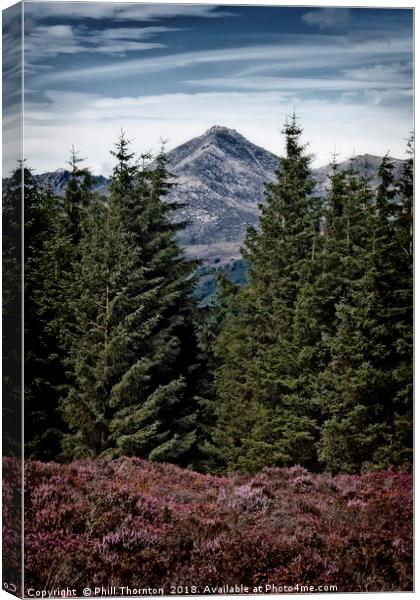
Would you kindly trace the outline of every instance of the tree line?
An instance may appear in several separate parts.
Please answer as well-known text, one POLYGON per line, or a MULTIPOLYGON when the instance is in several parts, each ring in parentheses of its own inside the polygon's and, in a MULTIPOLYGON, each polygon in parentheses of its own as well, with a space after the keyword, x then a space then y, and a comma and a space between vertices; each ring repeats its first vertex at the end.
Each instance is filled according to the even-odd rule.
MULTIPOLYGON (((267 184, 258 229, 249 228, 241 251, 249 269, 249 281, 241 287, 220 275, 218 295, 210 306, 200 307, 193 293, 197 283, 198 261, 187 260, 177 241, 177 232, 186 225, 173 219, 179 206, 166 197, 174 184, 164 149, 150 165, 138 161, 123 133, 112 152, 115 164, 107 198, 94 191, 92 175, 72 151, 69 180, 62 196, 56 196, 51 188, 41 189, 29 167, 23 167, 25 214, 24 262, 25 274, 25 455, 31 459, 67 461, 88 457, 114 457, 132 455, 215 473, 239 470, 254 472, 266 466, 302 465, 314 471, 345 472, 393 468, 410 469, 412 458, 412 265, 413 139, 408 142, 408 156, 397 178, 392 160, 385 155, 378 170, 379 186, 374 186, 367 161, 361 169, 340 167, 333 158, 326 193, 319 194, 310 167, 312 158, 308 153, 295 115, 284 124, 285 148, 273 181, 267 184)), ((3 185, 7 206, 20 201, 21 167, 3 185)))
POLYGON ((225 283, 223 288, 225 306, 220 328, 212 343, 216 369, 217 419, 209 449, 231 468, 255 471, 269 464, 289 466, 298 463, 314 470, 325 469, 333 473, 402 467, 410 468, 412 447, 412 287, 413 139, 408 142, 408 155, 399 178, 395 179, 393 162, 386 155, 378 168, 379 186, 374 191, 368 161, 357 173, 352 159, 348 168, 341 169, 334 158, 330 166, 329 185, 325 197, 317 198, 316 187, 310 168, 311 158, 301 140, 301 129, 295 116, 285 124, 286 156, 281 158, 275 181, 266 186, 266 203, 261 206, 260 230, 249 228, 242 253, 250 266, 250 282, 241 288, 225 283))

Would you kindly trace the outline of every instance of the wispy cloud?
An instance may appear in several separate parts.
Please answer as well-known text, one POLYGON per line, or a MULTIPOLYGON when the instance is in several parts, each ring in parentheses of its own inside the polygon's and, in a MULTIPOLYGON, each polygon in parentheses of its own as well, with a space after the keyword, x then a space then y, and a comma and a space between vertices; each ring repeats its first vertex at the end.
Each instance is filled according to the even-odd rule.
POLYGON ((195 94, 176 93, 142 97, 116 98, 84 93, 47 92, 48 103, 29 103, 26 107, 26 152, 29 162, 39 171, 56 168, 66 161, 68 148, 72 143, 90 158, 89 164, 96 173, 109 169, 109 150, 121 126, 128 131, 138 151, 158 148, 159 135, 169 140, 169 149, 203 132, 214 124, 225 125, 236 129, 254 142, 276 153, 282 153, 280 130, 286 115, 295 107, 309 140, 314 140, 311 149, 317 156, 316 165, 325 164, 335 144, 343 157, 350 156, 356 143, 356 151, 383 155, 389 148, 393 156, 403 156, 406 133, 412 128, 411 111, 401 112, 399 106, 369 104, 360 99, 344 105, 341 99, 310 100, 278 91, 206 92, 195 94))
POLYGON ((403 90, 389 89, 386 90, 382 89, 374 89, 370 90, 367 90, 365 94, 366 98, 369 103, 377 106, 381 105, 392 104, 400 103, 403 98, 412 102, 413 97, 414 93, 413 89, 401 89, 403 90))
POLYGON ((39 25, 29 30, 25 37, 25 53, 29 58, 32 64, 36 64, 40 60, 65 54, 74 54, 93 53, 123 57, 130 52, 147 50, 166 47, 163 42, 144 41, 167 32, 178 31, 178 28, 158 27, 117 27, 99 30, 86 28, 81 26, 65 25, 39 25))
MULTIPOLYGON (((21 15, 19 7, 16 5, 13 7, 9 8, 7 13, 3 13, 2 49, 2 57, 3 79, 8 84, 17 77, 21 77, 22 65, 21 61, 22 47, 22 36, 21 15)), ((3 85, 3 94, 7 94, 9 90, 7 86, 3 85)))
POLYGON ((330 62, 333 56, 338 64, 340 57, 358 59, 367 56, 370 60, 374 57, 403 54, 410 51, 411 41, 402 36, 384 41, 380 40, 368 41, 358 44, 353 44, 344 36, 339 43, 325 39, 323 43, 310 44, 306 43, 298 44, 298 38, 294 43, 273 45, 269 44, 180 53, 173 53, 155 57, 128 60, 64 71, 58 71, 42 78, 42 84, 47 85, 51 83, 68 79, 79 79, 122 78, 137 74, 155 73, 167 70, 181 69, 205 63, 242 62, 253 63, 262 62, 264 67, 269 63, 277 65, 282 62, 291 69, 295 63, 307 61, 311 65, 315 59, 330 62))
POLYGON ((359 78, 355 76, 350 78, 336 77, 331 77, 327 78, 323 77, 314 78, 310 77, 272 77, 242 78, 215 78, 192 80, 185 81, 191 85, 210 88, 224 88, 233 90, 237 89, 266 90, 303 91, 307 92, 314 91, 322 91, 326 92, 337 91, 376 89, 380 88, 385 89, 393 88, 398 89, 403 89, 407 88, 407 81, 399 79, 394 80, 359 78))
POLYGON ((26 152, 33 166, 39 170, 56 168, 65 162, 69 145, 73 143, 94 160, 90 165, 96 172, 106 170, 109 162, 108 150, 122 125, 140 148, 148 150, 160 137, 169 138, 172 148, 217 123, 235 128, 256 143, 279 152, 279 133, 284 117, 295 106, 320 164, 325 163, 334 144, 346 155, 356 143, 362 152, 403 154, 404 138, 411 127, 412 61, 412 27, 409 11, 366 11, 362 9, 284 9, 280 7, 218 7, 214 5, 109 3, 91 2, 29 2, 25 3, 26 45, 25 67, 26 79, 26 152))
POLYGON ((30 18, 39 18, 90 19, 111 19, 115 21, 154 21, 165 18, 179 17, 180 16, 210 18, 210 19, 237 16, 234 12, 212 5, 172 4, 150 4, 87 2, 38 2, 34 3, 28 2, 24 10, 30 18))
POLYGON ((332 8, 327 7, 323 8, 320 8, 310 11, 302 16, 302 20, 308 25, 317 26, 322 30, 331 29, 340 29, 346 26, 350 19, 351 18, 350 9, 344 8, 332 8))
POLYGON ((412 63, 408 62, 401 63, 396 63, 384 64, 382 63, 343 70, 345 76, 353 80, 364 81, 369 83, 380 82, 391 87, 397 87, 401 84, 412 84, 412 63))

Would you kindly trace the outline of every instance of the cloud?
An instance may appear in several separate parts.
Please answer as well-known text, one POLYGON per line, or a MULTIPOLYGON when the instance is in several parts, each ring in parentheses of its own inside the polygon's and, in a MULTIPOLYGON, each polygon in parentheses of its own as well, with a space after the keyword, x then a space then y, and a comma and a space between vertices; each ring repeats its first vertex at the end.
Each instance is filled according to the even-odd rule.
POLYGON ((173 4, 157 4, 141 5, 127 5, 119 10, 116 15, 116 19, 124 20, 129 19, 138 20, 152 21, 164 18, 179 17, 197 17, 215 19, 215 18, 236 17, 237 14, 224 9, 220 6, 201 5, 173 4))
POLYGON ((327 8, 319 8, 304 14, 301 19, 308 25, 318 26, 321 30, 330 29, 340 29, 346 26, 351 17, 349 8, 327 8))
POLYGON ((114 21, 155 21, 160 19, 184 16, 189 17, 213 18, 234 17, 236 14, 216 6, 209 5, 167 4, 143 4, 92 2, 28 2, 25 6, 25 16, 39 19, 48 18, 85 19, 94 19, 98 20, 107 19, 114 21))
POLYGON ((37 65, 39 60, 66 54, 76 55, 75 54, 91 53, 119 56, 124 56, 129 52, 147 50, 166 47, 164 43, 147 41, 159 34, 179 30, 178 28, 158 27, 119 27, 97 30, 87 29, 83 26, 63 25, 40 25, 26 30, 25 39, 25 54, 29 59, 32 65, 37 65))
POLYGON ((360 79, 356 77, 349 78, 345 78, 338 76, 331 76, 329 77, 272 77, 240 78, 213 78, 194 80, 187 80, 185 83, 196 86, 211 88, 225 88, 233 90, 240 89, 265 90, 282 90, 283 92, 298 91, 319 91, 323 92, 338 91, 375 89, 404 88, 410 85, 406 80, 377 80, 360 79))
POLYGON ((104 98, 97 94, 90 94, 47 91, 48 103, 26 103, 25 138, 25 150, 29 164, 38 171, 53 170, 65 164, 68 149, 72 143, 88 158, 87 164, 96 172, 103 172, 110 160, 109 152, 121 126, 125 129, 138 152, 158 148, 160 136, 169 140, 168 149, 202 133, 211 126, 217 124, 234 128, 254 142, 276 153, 282 152, 283 142, 279 133, 285 117, 295 106, 303 127, 306 139, 312 140, 311 150, 317 155, 316 165, 326 164, 334 144, 344 158, 352 154, 354 145, 359 153, 367 152, 380 155, 389 148, 393 156, 400 157, 404 156, 405 138, 412 127, 411 111, 398 105, 368 104, 359 97, 346 104, 340 99, 308 100, 276 91, 204 92, 196 94, 175 93, 144 97, 104 98))
POLYGON ((385 41, 378 40, 355 44, 351 44, 345 36, 338 39, 328 40, 327 35, 322 41, 314 44, 306 43, 298 44, 300 36, 295 36, 294 43, 282 44, 267 44, 190 52, 166 54, 162 56, 148 57, 122 61, 70 70, 59 71, 47 75, 39 80, 45 87, 55 82, 70 80, 109 78, 119 79, 135 75, 160 72, 166 70, 183 69, 197 65, 233 62, 242 62, 250 64, 260 62, 265 68, 269 62, 278 66, 286 65, 291 70, 295 64, 308 65, 313 65, 316 60, 319 69, 323 65, 322 60, 330 64, 333 57, 338 65, 340 59, 349 60, 360 60, 364 58, 371 60, 375 57, 403 54, 413 51, 411 40, 404 37, 391 38, 385 41))
POLYGON ((345 76, 353 80, 365 81, 371 83, 380 82, 387 83, 391 88, 402 83, 411 84, 412 80, 412 64, 408 62, 404 63, 396 63, 384 64, 382 63, 344 70, 343 72, 345 76))
MULTIPOLYGON (((369 18, 361 31, 358 19, 354 19, 356 27, 349 30, 345 27, 353 15, 346 9, 306 9, 304 33, 270 35, 252 30, 248 39, 240 28, 227 32, 218 26, 217 18, 233 16, 236 9, 203 5, 145 4, 90 2, 29 2, 24 5, 27 24, 25 74, 38 71, 37 75, 26 79, 25 151, 31 164, 39 171, 51 170, 66 164, 68 147, 73 143, 90 159, 88 164, 97 172, 110 169, 109 151, 122 125, 139 150, 156 149, 160 135, 173 147, 217 124, 235 128, 256 143, 276 152, 282 149, 280 130, 285 117, 295 106, 319 164, 325 164, 335 143, 344 158, 357 145, 359 152, 384 153, 389 147, 394 155, 403 157, 404 139, 411 128, 412 40, 405 25, 385 18, 383 24, 369 18), (175 16, 216 19, 206 26, 214 35, 195 41, 193 52, 189 37, 175 39, 176 48, 165 47, 165 31, 174 31, 170 19, 175 16), (137 56, 134 52, 161 48, 159 52, 137 56), (148 92, 150 96, 136 96, 148 92)), ((189 18, 181 26, 189 27, 189 18)))
POLYGON ((22 30, 21 9, 19 5, 15 5, 6 11, 3 11, 2 54, 3 82, 3 94, 8 94, 8 86, 4 85, 5 81, 9 83, 16 78, 20 78, 22 70, 22 63, 21 59, 22 49, 22 30))
POLYGON ((385 90, 383 89, 374 89, 366 91, 365 96, 368 102, 372 104, 377 106, 387 104, 400 104, 403 99, 408 100, 411 104, 414 93, 413 89, 398 90, 392 89, 385 90))
POLYGON ((25 6, 25 48, 27 73, 35 73, 42 69, 40 62, 60 55, 97 54, 124 57, 127 53, 165 48, 166 44, 161 41, 153 41, 153 37, 169 32, 180 31, 181 28, 158 26, 133 26, 134 23, 149 22, 180 16, 213 19, 237 15, 214 6, 200 5, 107 3, 101 2, 28 2, 25 6), (106 21, 95 28, 91 26, 96 21, 106 21), (63 22, 51 24, 51 19, 63 22), (88 27, 85 21, 92 21, 88 27))

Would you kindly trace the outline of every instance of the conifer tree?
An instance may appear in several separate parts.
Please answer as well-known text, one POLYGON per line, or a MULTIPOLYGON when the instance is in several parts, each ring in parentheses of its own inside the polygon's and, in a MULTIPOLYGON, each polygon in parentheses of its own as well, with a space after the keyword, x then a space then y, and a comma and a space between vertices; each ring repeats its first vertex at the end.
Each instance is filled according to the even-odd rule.
POLYGON ((217 272, 217 291, 215 296, 208 306, 202 307, 200 312, 198 337, 204 371, 201 379, 203 390, 203 395, 197 434, 200 451, 200 458, 199 469, 211 473, 222 473, 226 465, 226 461, 223 455, 224 449, 215 445, 212 438, 218 419, 219 401, 215 375, 223 364, 223 355, 218 347, 218 340, 230 315, 235 314, 236 304, 236 294, 240 291, 240 286, 232 282, 226 272, 217 272))
POLYGON ((71 237, 72 244, 76 246, 80 239, 81 233, 80 227, 82 211, 89 197, 88 193, 92 184, 92 180, 91 175, 88 169, 79 167, 84 160, 78 156, 79 153, 75 150, 74 146, 71 147, 69 164, 70 168, 70 173, 68 182, 65 189, 63 201, 63 222, 66 234, 71 237))
POLYGON ((360 470, 363 463, 370 459, 383 431, 382 415, 377 414, 381 407, 380 390, 381 372, 372 359, 374 344, 371 336, 373 324, 372 319, 372 295, 369 277, 369 257, 373 222, 372 220, 374 200, 370 182, 369 165, 365 160, 362 174, 357 173, 352 158, 349 168, 339 176, 333 167, 331 182, 328 238, 326 242, 327 251, 332 252, 328 260, 331 270, 330 281, 334 283, 330 291, 334 306, 334 313, 331 317, 331 326, 326 338, 329 360, 325 369, 319 373, 317 384, 320 409, 324 420, 321 430, 321 438, 318 445, 320 462, 331 472, 354 472, 360 470), (335 210, 336 205, 342 207, 338 214, 335 210), (337 188, 337 176, 340 184, 337 188))
POLYGON ((110 196, 107 201, 94 194, 88 207, 83 213, 80 249, 80 261, 76 273, 80 298, 73 308, 75 330, 69 333, 71 382, 68 393, 62 404, 63 413, 70 430, 63 446, 63 457, 70 458, 107 453, 113 446, 109 428, 113 413, 111 395, 113 387, 124 372, 127 362, 135 358, 135 349, 129 346, 133 337, 141 335, 136 329, 139 321, 130 313, 140 312, 144 269, 138 260, 139 248, 134 243, 133 236, 126 226, 131 210, 135 207, 133 192, 136 167, 130 163, 134 155, 127 152, 128 141, 122 135, 114 153, 117 163, 111 181, 110 196))
POLYGON ((197 340, 193 318, 195 306, 191 296, 195 283, 192 274, 196 267, 195 262, 185 260, 174 235, 183 225, 173 223, 173 216, 178 206, 164 199, 172 186, 167 167, 167 160, 162 148, 151 169, 142 169, 137 173, 134 190, 136 200, 127 224, 139 249, 139 259, 144 268, 144 290, 150 299, 150 304, 142 319, 147 315, 151 322, 150 331, 144 336, 133 340, 133 348, 137 350, 141 381, 130 381, 132 370, 128 371, 112 392, 113 402, 117 410, 111 424, 112 436, 115 441, 118 453, 144 455, 153 460, 163 460, 186 463, 194 458, 196 451, 197 412, 199 407, 199 398, 195 397, 199 373, 197 340), (127 386, 132 386, 133 394, 127 394, 127 386))
POLYGON ((63 424, 57 411, 58 407, 59 389, 64 376, 64 371, 58 337, 53 327, 57 308, 54 302, 57 271, 55 249, 57 242, 57 225, 60 219, 60 209, 59 202, 50 189, 41 191, 30 169, 25 169, 25 343, 25 455, 35 459, 55 459, 59 451, 63 424))
POLYGON ((184 463, 189 461, 195 439, 196 402, 193 392, 195 349, 196 345, 190 293, 194 284, 191 274, 195 266, 184 259, 175 240, 176 226, 167 218, 175 207, 162 199, 169 187, 165 156, 161 153, 153 170, 142 170, 133 162, 134 154, 129 151, 129 143, 122 132, 114 152, 117 162, 111 179, 110 196, 102 211, 93 208, 87 211, 81 245, 81 259, 79 279, 82 283, 82 301, 76 311, 76 319, 79 335, 75 336, 72 352, 75 380, 62 407, 72 431, 66 442, 65 452, 67 456, 132 454, 152 459, 184 463))
POLYGON ((73 323, 73 306, 78 303, 79 289, 74 269, 79 259, 79 242, 81 234, 81 215, 89 200, 91 177, 88 169, 80 169, 78 154, 72 147, 70 159, 71 172, 62 198, 54 196, 51 189, 40 190, 30 170, 25 168, 25 286, 26 380, 25 393, 27 418, 25 422, 26 454, 33 458, 49 459, 58 457, 60 441, 64 425, 58 413, 59 398, 66 383, 66 360, 73 323))
POLYGON ((244 258, 250 263, 250 282, 237 293, 237 309, 226 321, 217 343, 217 350, 224 359, 217 376, 217 382, 221 405, 218 412, 218 425, 214 436, 215 446, 226 455, 227 468, 236 469, 255 470, 267 464, 288 465, 298 462, 313 467, 315 459, 314 445, 317 429, 316 417, 307 386, 310 361, 307 350, 312 342, 313 328, 309 333, 297 325, 297 311, 303 313, 304 296, 309 297, 314 267, 319 249, 319 215, 318 204, 314 194, 315 184, 310 168, 311 157, 305 153, 305 147, 300 142, 301 130, 295 116, 285 124, 286 156, 281 158, 275 181, 267 185, 266 203, 261 206, 260 232, 249 228, 243 251, 244 258))
POLYGON ((335 306, 334 328, 329 342, 331 357, 328 367, 319 375, 321 405, 326 419, 322 427, 319 449, 320 462, 331 472, 357 472, 364 469, 397 467, 408 464, 407 437, 396 434, 396 421, 408 423, 411 417, 407 413, 407 406, 396 415, 399 393, 395 368, 398 361, 396 351, 401 323, 401 303, 397 296, 401 291, 402 254, 398 242, 396 214, 398 208, 392 162, 385 155, 378 172, 380 182, 374 198, 366 172, 357 177, 351 172, 346 196, 347 214, 351 215, 350 228, 344 227, 345 238, 344 251, 335 263, 341 266, 342 296, 335 306))
POLYGON ((101 198, 94 195, 92 201, 83 218, 83 231, 80 249, 81 257, 75 271, 80 295, 77 304, 73 308, 73 324, 74 328, 68 336, 70 349, 68 369, 70 376, 69 391, 62 404, 62 411, 70 431, 63 444, 63 455, 65 459, 96 455, 109 448, 109 420, 111 416, 109 397, 115 369, 115 355, 118 351, 118 316, 119 302, 123 300, 123 293, 126 273, 125 268, 133 263, 127 238, 122 228, 118 212, 114 206, 106 208, 101 198))
POLYGON ((74 333, 73 307, 77 304, 80 290, 74 268, 79 262, 80 221, 82 211, 89 201, 91 179, 89 171, 78 166, 81 161, 72 147, 70 162, 72 169, 63 197, 56 197, 48 187, 34 202, 30 193, 26 197, 25 230, 26 306, 27 326, 26 331, 27 367, 26 371, 28 384, 26 390, 28 418, 26 424, 26 453, 33 458, 49 459, 58 457, 63 432, 66 428, 59 411, 59 402, 67 381, 66 366, 71 337, 74 333))
POLYGON ((3 237, 2 252, 2 353, 3 366, 2 375, 2 399, 3 437, 2 444, 3 456, 14 456, 20 458, 22 441, 21 428, 21 394, 22 332, 21 328, 22 294, 21 286, 22 280, 22 259, 21 236, 22 204, 22 192, 24 185, 24 165, 20 164, 2 184, 2 233, 3 237))
POLYGON ((393 405, 394 415, 393 424, 389 437, 388 464, 404 466, 410 468, 412 461, 413 437, 413 285, 413 168, 414 136, 410 135, 407 146, 407 153, 408 157, 404 163, 401 175, 396 182, 396 186, 400 202, 397 206, 394 228, 395 232, 396 242, 393 248, 395 255, 393 262, 394 272, 398 277, 393 296, 393 315, 395 336, 393 347, 395 358, 395 364, 393 370, 393 378, 397 390, 393 405))

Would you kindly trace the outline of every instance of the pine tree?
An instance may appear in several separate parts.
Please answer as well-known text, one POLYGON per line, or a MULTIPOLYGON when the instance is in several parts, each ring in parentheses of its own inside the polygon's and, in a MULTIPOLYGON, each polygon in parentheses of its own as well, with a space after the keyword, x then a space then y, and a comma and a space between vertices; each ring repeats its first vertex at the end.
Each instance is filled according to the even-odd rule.
POLYGON ((79 290, 74 268, 79 262, 79 243, 81 235, 81 215, 89 200, 92 181, 88 170, 80 168, 78 153, 72 148, 69 163, 72 169, 62 198, 55 197, 51 189, 40 190, 31 172, 26 168, 25 201, 25 285, 26 381, 25 392, 27 417, 25 427, 26 454, 32 458, 49 459, 57 457, 64 425, 58 411, 60 397, 67 381, 66 364, 70 337, 74 335, 72 307, 78 302, 79 290))
MULTIPOLYGON (((78 302, 79 289, 74 267, 79 263, 79 244, 81 233, 81 212, 88 204, 92 182, 89 170, 80 168, 77 153, 72 147, 70 162, 72 169, 63 197, 55 197, 51 189, 25 195, 25 282, 26 322, 26 401, 27 405, 26 434, 26 454, 32 458, 49 459, 57 457, 60 451, 60 443, 65 426, 59 413, 59 402, 67 381, 66 367, 70 337, 74 335, 72 307, 78 302)), ((33 188, 36 180, 32 176, 33 188)))
POLYGON ((235 313, 236 305, 236 294, 240 291, 240 286, 232 282, 225 271, 220 271, 216 274, 217 288, 215 296, 209 304, 201 309, 200 313, 198 337, 204 371, 201 379, 203 390, 203 399, 201 403, 200 420, 198 427, 198 436, 201 459, 199 466, 201 471, 213 473, 222 473, 227 459, 224 455, 224 448, 215 445, 212 438, 218 421, 218 414, 219 402, 215 375, 223 364, 223 355, 218 347, 218 340, 226 324, 226 320, 235 313))
POLYGON ((91 203, 83 218, 83 233, 80 247, 81 259, 75 271, 80 295, 77 303, 73 308, 73 319, 74 329, 69 337, 70 342, 69 366, 70 380, 69 391, 62 404, 62 411, 70 431, 63 444, 63 455, 65 459, 96 455, 109 448, 109 421, 111 414, 109 406, 109 396, 115 368, 113 353, 117 351, 118 333, 117 328, 119 303, 122 299, 126 272, 125 267, 132 264, 127 236, 123 232, 118 214, 114 207, 106 208, 102 199, 94 195, 91 203))
POLYGON ((308 387, 311 367, 310 347, 312 343, 315 329, 310 321, 305 305, 310 299, 314 270, 320 248, 319 205, 314 193, 315 183, 310 170, 311 157, 305 153, 305 146, 300 144, 301 130, 294 115, 286 124, 284 131, 286 139, 286 156, 281 158, 275 181, 267 185, 266 203, 261 206, 260 232, 249 228, 243 251, 244 258, 250 263, 250 282, 238 292, 236 310, 226 321, 217 343, 217 351, 224 361, 216 376, 220 402, 217 427, 214 437, 215 446, 225 455, 228 468, 253 471, 267 464, 290 465, 299 462, 308 466, 314 466, 315 457, 314 444, 317 433, 317 422, 308 387), (299 325, 304 312, 307 328, 299 325))
POLYGON ((79 167, 84 160, 78 156, 79 152, 72 146, 68 163, 70 167, 70 173, 68 182, 65 189, 63 201, 63 223, 65 230, 65 234, 71 238, 72 245, 77 247, 81 234, 81 224, 82 212, 89 198, 89 194, 92 184, 92 178, 88 169, 79 167))
POLYGON ((122 132, 114 154, 118 162, 111 177, 110 196, 105 206, 98 200, 86 214, 82 240, 79 280, 82 286, 81 301, 75 311, 78 333, 75 337, 71 352, 74 376, 73 383, 62 408, 72 432, 66 441, 65 452, 67 457, 90 455, 113 456, 123 454, 137 455, 151 459, 185 463, 189 461, 195 441, 196 401, 194 397, 194 362, 196 358, 196 341, 192 316, 193 304, 190 295, 194 282, 191 276, 195 266, 184 259, 175 240, 177 227, 168 219, 175 207, 161 198, 170 188, 164 154, 160 155, 153 170, 140 169, 133 161, 134 154, 129 151, 129 143, 122 132))
POLYGON ((401 323, 401 302, 397 296, 401 291, 401 251, 396 230, 398 208, 392 161, 385 155, 378 172, 380 182, 375 196, 370 188, 367 163, 362 174, 357 177, 350 171, 346 195, 347 215, 341 235, 343 252, 336 259, 342 284, 341 296, 335 307, 332 334, 329 342, 331 357, 329 365, 319 376, 321 404, 326 419, 322 428, 319 452, 321 463, 332 472, 357 472, 364 469, 397 467, 407 463, 407 440, 395 434, 396 421, 407 423, 411 418, 406 409, 394 415, 399 394, 395 368, 397 360, 396 348, 400 347, 398 333, 401 323))
POLYGON ((14 456, 20 458, 22 441, 21 428, 21 377, 22 347, 21 343, 22 335, 21 315, 22 307, 22 257, 21 234, 22 208, 22 193, 24 186, 24 165, 20 164, 11 174, 8 178, 3 180, 2 191, 2 220, 3 230, 2 259, 3 263, 2 274, 2 339, 3 361, 2 380, 3 456, 14 456))
POLYGON ((371 243, 374 198, 369 175, 369 165, 365 160, 362 173, 356 173, 353 158, 348 169, 339 174, 333 164, 330 188, 326 247, 327 251, 327 263, 330 269, 330 298, 334 307, 329 330, 326 335, 326 345, 329 359, 325 369, 320 372, 317 380, 319 404, 324 421, 321 430, 321 438, 318 445, 320 462, 331 472, 354 472, 360 470, 363 463, 370 459, 383 431, 381 408, 380 385, 382 373, 372 359, 372 352, 375 348, 372 336, 372 305, 373 301, 368 269, 371 243))
POLYGON ((59 451, 61 434, 63 425, 58 413, 59 388, 64 376, 64 371, 58 338, 52 326, 56 316, 56 307, 53 301, 55 291, 57 227, 60 217, 60 207, 59 202, 50 189, 40 190, 34 177, 29 169, 25 169, 25 355, 25 452, 28 457, 46 460, 56 458, 59 451))
POLYGON ((408 157, 404 164, 401 175, 396 182, 396 188, 400 202, 396 207, 393 231, 395 236, 392 248, 393 258, 392 263, 393 273, 396 283, 390 298, 392 305, 392 318, 394 325, 393 329, 395 333, 392 347, 395 361, 392 373, 393 379, 396 389, 393 405, 393 420, 385 460, 386 464, 401 466, 410 468, 412 461, 413 435, 413 162, 414 138, 412 134, 408 141, 407 150, 408 157))
POLYGON ((196 262, 185 260, 174 235, 184 224, 174 224, 172 217, 178 206, 164 199, 172 187, 167 167, 167 161, 163 148, 151 169, 141 169, 137 174, 134 192, 136 198, 128 225, 140 250, 139 260, 144 267, 144 289, 151 299, 149 312, 152 325, 146 336, 133 341, 133 347, 137 348, 141 369, 141 381, 134 379, 130 383, 129 370, 112 392, 113 402, 117 410, 111 424, 112 435, 119 453, 142 455, 151 459, 178 462, 185 464, 195 458, 196 448, 197 415, 200 399, 196 396, 199 372, 197 338, 193 319, 195 310, 192 294, 195 283, 192 273, 196 268, 196 262), (134 391, 132 395, 126 393, 130 384, 134 391))

